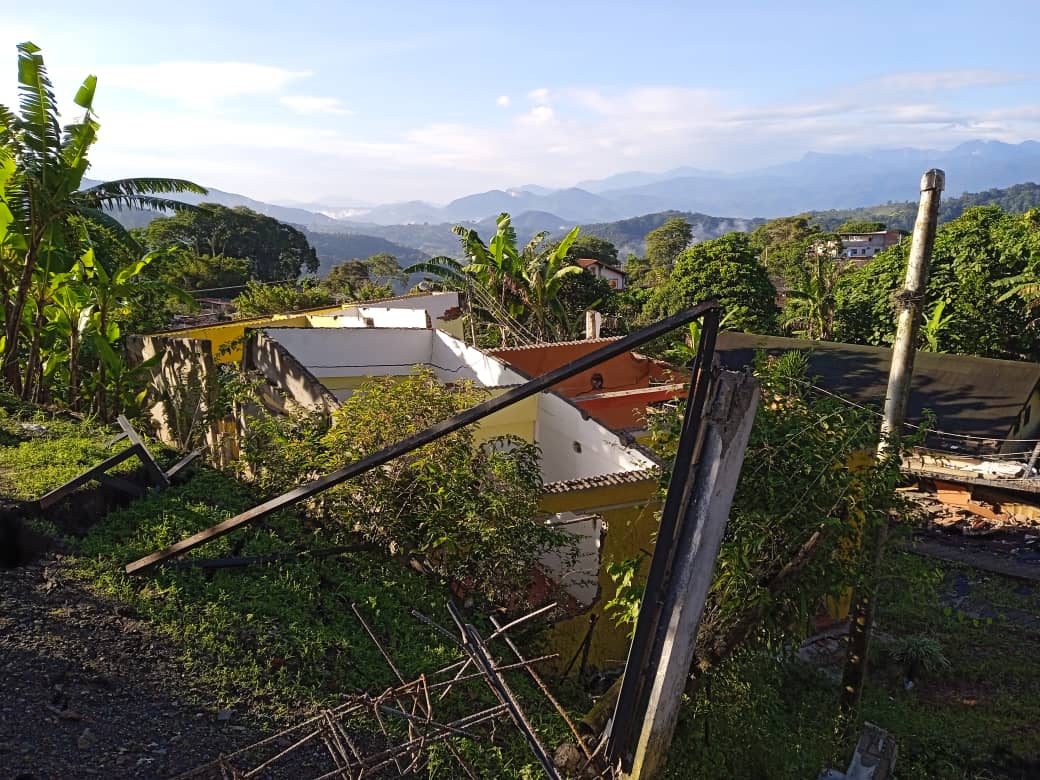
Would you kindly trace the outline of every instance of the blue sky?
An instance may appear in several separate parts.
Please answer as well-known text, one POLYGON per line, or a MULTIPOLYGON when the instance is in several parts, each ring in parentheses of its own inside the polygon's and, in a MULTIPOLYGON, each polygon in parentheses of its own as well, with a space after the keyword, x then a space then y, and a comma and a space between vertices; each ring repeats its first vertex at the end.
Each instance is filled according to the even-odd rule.
POLYGON ((662 170, 682 165, 733 171, 795 159, 807 151, 841 152, 904 146, 945 148, 975 138, 1015 141, 1040 138, 1040 71, 1035 54, 1038 24, 1034 5, 1027 2, 673 2, 570 1, 513 3, 311 2, 105 2, 86 4, 54 0, 7 9, 0 35, 0 103, 14 102, 15 42, 30 39, 42 47, 60 98, 69 98, 87 72, 99 75, 96 108, 103 124, 91 175, 102 178, 136 175, 183 176, 204 184, 269 200, 330 202, 335 205, 420 199, 442 202, 470 192, 534 183, 557 187, 626 170, 662 170))

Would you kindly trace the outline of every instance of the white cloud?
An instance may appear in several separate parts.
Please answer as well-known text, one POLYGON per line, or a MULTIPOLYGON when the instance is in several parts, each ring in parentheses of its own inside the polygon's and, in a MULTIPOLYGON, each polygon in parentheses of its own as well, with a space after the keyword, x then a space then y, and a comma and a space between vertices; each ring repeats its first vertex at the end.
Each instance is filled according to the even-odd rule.
POLYGON ((242 97, 279 94, 289 85, 312 74, 307 71, 291 71, 278 67, 254 63, 184 61, 180 62, 164 62, 148 65, 117 65, 101 66, 97 71, 100 90, 113 87, 132 91, 153 97, 169 99, 183 106, 193 108, 209 108, 229 99, 242 97))
POLYGON ((500 107, 509 107, 511 104, 511 98, 507 95, 500 95, 496 100, 496 105, 500 107))
POLYGON ((299 95, 285 95, 279 98, 281 104, 300 114, 307 115, 335 115, 346 116, 355 113, 344 107, 339 98, 299 95))
POLYGON ((915 71, 888 74, 868 82, 868 86, 884 90, 905 91, 947 90, 974 87, 983 87, 998 86, 1021 81, 1029 78, 1027 74, 1007 71, 980 69, 957 69, 953 70, 915 71))
MULTIPOLYGON (((446 200, 468 191, 513 185, 522 180, 558 187, 624 170, 661 170, 685 164, 716 169, 741 170, 789 160, 811 150, 838 152, 900 146, 945 147, 976 138, 1016 141, 1040 137, 1040 102, 1031 86, 1018 91, 1018 103, 1001 102, 990 108, 968 111, 957 100, 953 84, 984 83, 984 76, 929 76, 931 85, 952 85, 925 96, 907 85, 926 83, 921 74, 889 74, 885 93, 877 93, 878 80, 814 92, 780 103, 747 100, 735 93, 703 88, 651 86, 614 90, 546 86, 527 93, 526 110, 505 113, 494 121, 460 120, 447 111, 438 122, 401 127, 395 132, 324 128, 307 117, 347 111, 335 98, 291 94, 292 86, 306 74, 279 69, 228 71, 232 82, 205 94, 211 105, 187 106, 182 93, 162 84, 155 90, 183 104, 155 113, 128 109, 103 114, 102 141, 95 156, 99 175, 109 175, 103 164, 119 167, 118 174, 174 174, 180 165, 207 184, 267 196, 272 185, 283 189, 272 194, 306 199, 318 192, 336 190, 344 180, 358 183, 351 192, 374 202, 418 198, 446 200), (213 110, 225 96, 266 95, 302 115, 277 121, 257 112, 247 121, 213 110), (261 179, 250 170, 250 160, 259 149, 284 151, 261 179), (169 166, 153 164, 168 152, 169 166)), ((495 103, 506 108, 513 102, 504 94, 495 103)))
POLYGON ((533 102, 540 105, 546 104, 549 99, 550 93, 549 89, 545 87, 531 90, 528 94, 529 99, 533 102))

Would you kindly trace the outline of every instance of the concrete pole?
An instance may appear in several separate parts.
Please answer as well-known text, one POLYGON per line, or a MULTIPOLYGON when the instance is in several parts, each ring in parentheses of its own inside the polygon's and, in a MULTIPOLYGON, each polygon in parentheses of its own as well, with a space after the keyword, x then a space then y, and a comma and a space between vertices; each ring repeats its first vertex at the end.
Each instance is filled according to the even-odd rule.
POLYGON ((945 173, 940 169, 931 169, 922 176, 919 209, 915 224, 903 291, 898 294, 897 330, 894 343, 879 446, 879 454, 887 453, 895 438, 902 438, 912 376, 917 341, 937 225, 941 193, 945 184, 945 173))
MULTIPOLYGON (((945 172, 933 168, 922 176, 920 203, 910 250, 904 288, 897 296, 898 309, 896 338, 893 348, 889 379, 877 458, 899 457, 899 442, 902 437, 909 396, 918 332, 927 284, 929 268, 937 227, 940 198, 945 182, 945 172)), ((858 709, 866 676, 867 661, 874 614, 874 601, 872 582, 880 566, 888 533, 888 525, 882 524, 860 543, 864 554, 864 582, 858 586, 852 604, 846 659, 842 678, 841 711, 850 716, 858 709)))
POLYGON ((658 777, 662 773, 676 724, 694 652, 698 625, 713 577, 713 571, 741 470, 759 396, 759 382, 750 375, 724 371, 719 374, 709 412, 705 419, 706 427, 692 495, 686 514, 685 528, 677 542, 679 549, 674 562, 670 588, 665 598, 661 620, 664 638, 652 668, 653 679, 645 715, 641 725, 632 768, 622 777, 643 780, 658 777))

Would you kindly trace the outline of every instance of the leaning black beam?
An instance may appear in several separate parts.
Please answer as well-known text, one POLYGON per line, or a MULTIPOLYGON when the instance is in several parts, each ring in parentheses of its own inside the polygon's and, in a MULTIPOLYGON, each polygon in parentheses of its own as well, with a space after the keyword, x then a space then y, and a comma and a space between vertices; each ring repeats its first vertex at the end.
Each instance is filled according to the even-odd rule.
POLYGON ((307 483, 238 515, 128 564, 125 568, 127 574, 139 573, 243 526, 257 521, 421 447, 516 403, 541 392, 558 383, 662 336, 701 317, 706 312, 718 308, 719 304, 711 299, 610 343, 546 374, 481 403, 363 459, 307 483))
POLYGON ((73 492, 79 487, 92 481, 100 481, 99 475, 118 464, 140 453, 136 445, 132 445, 107 459, 101 463, 46 494, 39 499, 39 505, 41 509, 45 510, 73 492))

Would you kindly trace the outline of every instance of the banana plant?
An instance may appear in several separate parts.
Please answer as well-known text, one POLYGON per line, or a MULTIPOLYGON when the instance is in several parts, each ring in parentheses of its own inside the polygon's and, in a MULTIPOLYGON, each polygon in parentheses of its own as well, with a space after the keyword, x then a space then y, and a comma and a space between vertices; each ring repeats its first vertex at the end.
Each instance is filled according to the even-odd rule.
POLYGON ((922 350, 930 352, 941 352, 939 345, 940 336, 954 318, 953 315, 942 316, 946 303, 945 299, 936 301, 931 310, 922 323, 921 330, 921 337, 923 341, 922 350))
POLYGON ((78 411, 80 402, 81 348, 92 327, 94 307, 89 290, 82 278, 83 265, 79 264, 73 272, 55 275, 52 279, 54 287, 50 305, 45 310, 49 333, 52 337, 53 346, 45 355, 42 366, 44 378, 50 386, 56 385, 59 374, 63 374, 67 391, 67 404, 71 408, 78 411))
POLYGON ((97 77, 88 76, 75 94, 74 103, 83 110, 82 118, 61 128, 57 102, 39 47, 28 41, 18 45, 18 81, 19 109, 17 113, 0 104, 0 168, 7 169, 0 192, 6 211, 0 222, 7 221, 5 231, 17 233, 21 240, 4 244, 4 340, 0 368, 11 387, 26 397, 34 393, 31 365, 23 372, 20 362, 23 354, 23 314, 34 291, 48 288, 34 284, 41 266, 52 271, 68 265, 66 258, 80 256, 78 236, 70 236, 69 223, 78 218, 90 226, 104 225, 127 246, 137 246, 133 238, 109 213, 110 209, 137 208, 171 211, 194 207, 158 195, 183 192, 206 194, 206 190, 191 182, 175 179, 122 179, 82 189, 83 178, 89 167, 89 151, 97 139, 99 125, 92 110, 97 77))
POLYGON ((149 290, 175 297, 191 306, 196 305, 194 299, 182 289, 162 281, 139 278, 144 271, 162 252, 149 253, 109 274, 92 251, 84 254, 81 260, 88 297, 91 303, 91 337, 99 356, 96 388, 93 398, 95 410, 104 420, 125 408, 125 392, 119 384, 138 375, 127 369, 124 362, 114 349, 122 334, 118 321, 114 316, 123 313, 130 297, 137 292, 149 290), (116 412, 110 409, 108 394, 110 376, 114 383, 113 388, 117 391, 116 412))
POLYGON ((526 246, 521 255, 524 261, 520 278, 521 283, 520 296, 529 312, 534 334, 544 341, 550 340, 559 335, 560 331, 566 328, 567 314, 558 295, 566 276, 585 272, 578 266, 569 264, 567 254, 580 230, 576 226, 551 251, 539 251, 539 247, 546 237, 547 233, 540 233, 526 246))

